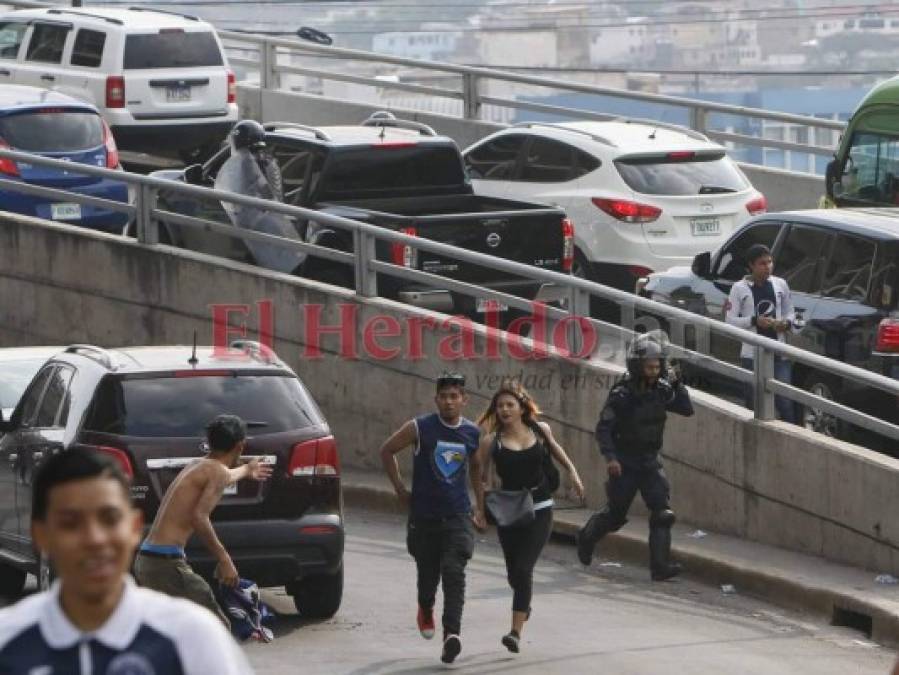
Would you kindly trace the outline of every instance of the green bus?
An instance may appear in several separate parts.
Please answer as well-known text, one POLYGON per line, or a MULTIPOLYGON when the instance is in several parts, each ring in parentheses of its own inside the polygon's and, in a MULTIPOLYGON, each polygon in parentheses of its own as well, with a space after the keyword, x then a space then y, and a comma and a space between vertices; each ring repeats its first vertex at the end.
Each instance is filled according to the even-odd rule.
POLYGON ((899 206, 899 77, 895 77, 876 86, 862 101, 850 119, 834 158, 827 166, 825 206, 847 207, 852 206, 899 206))

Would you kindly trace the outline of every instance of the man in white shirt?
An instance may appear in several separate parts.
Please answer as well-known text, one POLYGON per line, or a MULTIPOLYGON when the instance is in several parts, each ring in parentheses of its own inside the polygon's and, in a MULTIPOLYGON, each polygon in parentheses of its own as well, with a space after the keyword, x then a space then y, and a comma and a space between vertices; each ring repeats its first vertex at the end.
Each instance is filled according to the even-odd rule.
POLYGON ((41 467, 33 483, 32 539, 40 552, 48 557, 58 577, 49 591, 34 595, 0 611, 0 674, 13 675, 252 675, 244 655, 216 617, 196 604, 137 587, 127 573, 142 533, 142 515, 130 503, 128 482, 114 460, 93 450, 64 450, 52 456, 41 467))
MULTIPOLYGON (((756 243, 747 250, 746 259, 751 274, 732 285, 726 308, 725 322, 738 327, 754 331, 761 335, 785 343, 787 333, 795 327, 796 319, 790 290, 786 280, 773 275, 773 261, 769 247, 756 243)), ((794 402, 781 396, 775 396, 775 403, 779 419, 793 423, 796 419, 794 402)), ((775 356, 774 378, 789 385, 792 380, 792 363, 788 360, 775 356)), ((754 346, 743 343, 741 350, 741 363, 744 368, 752 370, 754 365, 754 346)), ((752 386, 748 385, 746 391, 746 404, 751 410, 754 406, 752 386)))

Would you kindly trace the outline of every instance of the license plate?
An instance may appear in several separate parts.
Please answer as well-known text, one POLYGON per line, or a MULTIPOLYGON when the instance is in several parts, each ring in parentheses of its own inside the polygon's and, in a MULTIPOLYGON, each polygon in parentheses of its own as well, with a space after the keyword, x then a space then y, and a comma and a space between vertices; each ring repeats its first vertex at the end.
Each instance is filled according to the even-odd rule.
POLYGON ((693 236, 712 236, 719 235, 721 231, 720 220, 717 218, 695 218, 691 220, 691 228, 693 236))
POLYGON ((51 204, 51 218, 54 220, 81 220, 81 205, 76 203, 59 203, 57 204, 51 204))
POLYGON ((498 312, 503 312, 508 310, 508 306, 497 301, 489 299, 484 299, 478 298, 476 304, 476 313, 485 313, 489 311, 498 312))
POLYGON ((191 88, 188 86, 168 86, 166 89, 166 100, 169 102, 179 102, 190 101, 191 97, 191 88))
POLYGON ((237 487, 237 483, 224 487, 226 488, 223 491, 223 496, 232 496, 237 495, 238 491, 237 487))

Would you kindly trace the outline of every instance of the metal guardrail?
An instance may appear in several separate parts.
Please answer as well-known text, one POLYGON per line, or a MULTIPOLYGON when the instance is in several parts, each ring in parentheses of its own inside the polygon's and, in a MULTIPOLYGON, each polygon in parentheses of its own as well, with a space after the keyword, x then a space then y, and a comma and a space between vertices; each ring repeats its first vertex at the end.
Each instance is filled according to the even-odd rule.
POLYGON ((710 119, 710 115, 724 115, 754 122, 773 122, 829 132, 843 132, 846 122, 666 95, 618 89, 488 68, 427 61, 317 44, 294 39, 252 35, 228 31, 218 31, 230 52, 254 53, 257 58, 229 57, 230 63, 255 69, 259 72, 261 88, 273 90, 280 89, 281 74, 296 74, 327 80, 356 83, 382 89, 424 94, 433 97, 462 100, 463 119, 481 120, 482 105, 488 104, 510 109, 551 113, 576 119, 607 120, 618 116, 595 111, 483 94, 481 84, 493 82, 513 83, 566 93, 582 93, 664 105, 687 110, 691 128, 722 142, 820 155, 831 155, 834 147, 734 132, 727 128, 715 128, 710 119), (343 62, 356 61, 377 66, 398 66, 440 76, 460 79, 459 89, 452 89, 383 79, 362 73, 353 74, 345 67, 335 70, 289 64, 281 60, 302 57, 329 57, 343 62))
MULTIPOLYGON (((57 160, 16 151, 0 150, 0 157, 120 181, 135 187, 136 205, 113 203, 115 210, 134 214, 138 241, 152 246, 159 243, 159 220, 167 220, 188 227, 214 231, 240 239, 273 244, 353 266, 356 294, 366 297, 378 296, 378 274, 385 274, 473 297, 493 300, 527 312, 533 310, 533 303, 520 297, 377 260, 374 247, 378 240, 404 245, 566 289, 568 308, 546 307, 547 317, 571 321, 570 346, 580 319, 627 337, 632 336, 637 311, 665 318, 675 337, 690 325, 695 335, 721 336, 752 345, 756 351, 753 373, 717 360, 708 355, 674 346, 675 352, 736 380, 754 383, 756 395, 755 417, 764 420, 775 419, 774 394, 824 411, 850 423, 899 440, 898 426, 774 380, 774 358, 781 357, 869 386, 899 398, 899 381, 766 338, 719 321, 579 278, 405 234, 331 214, 174 181, 57 160), (338 251, 299 241, 241 229, 219 222, 186 216, 157 208, 157 197, 160 190, 178 192, 201 199, 230 202, 329 225, 353 232, 354 253, 338 251), (623 328, 589 318, 590 297, 611 300, 622 308, 623 328)), ((60 190, 25 185, 14 180, 2 180, 2 188, 56 198, 60 190)), ((66 200, 93 203, 92 198, 66 191, 66 200)))

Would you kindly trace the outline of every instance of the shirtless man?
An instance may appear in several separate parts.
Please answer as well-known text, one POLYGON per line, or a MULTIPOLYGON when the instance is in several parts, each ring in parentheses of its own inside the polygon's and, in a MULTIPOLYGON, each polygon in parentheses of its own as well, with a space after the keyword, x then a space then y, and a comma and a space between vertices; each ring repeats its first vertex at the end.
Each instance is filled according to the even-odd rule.
POLYGON ((187 598, 212 611, 230 628, 230 623, 220 607, 209 585, 186 562, 184 548, 194 531, 217 561, 215 576, 224 586, 236 587, 240 578, 233 562, 218 538, 209 517, 221 498, 225 487, 245 478, 261 481, 271 476, 271 468, 261 464, 258 458, 235 469, 246 444, 246 425, 239 417, 232 415, 218 415, 207 427, 209 455, 185 468, 168 489, 148 535, 138 551, 134 566, 135 577, 140 585, 178 597, 187 598))

